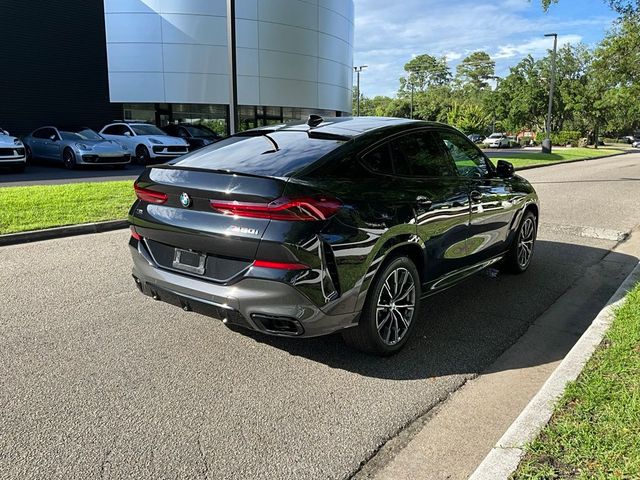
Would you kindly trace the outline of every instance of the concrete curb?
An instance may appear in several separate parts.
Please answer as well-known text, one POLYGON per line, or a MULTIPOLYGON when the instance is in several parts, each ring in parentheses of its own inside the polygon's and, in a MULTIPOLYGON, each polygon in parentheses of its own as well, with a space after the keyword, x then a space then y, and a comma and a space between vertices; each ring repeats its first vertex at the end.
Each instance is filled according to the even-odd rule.
POLYGON ((470 477, 470 480, 506 480, 517 468, 523 456, 525 445, 534 439, 550 419, 557 401, 564 391, 568 382, 576 379, 601 342, 613 319, 615 309, 623 303, 626 295, 640 279, 640 262, 620 286, 571 350, 537 393, 470 477))
MULTIPOLYGON (((577 159, 555 162, 547 164, 540 164, 515 168, 516 171, 521 171, 554 166, 555 165, 560 165, 572 163, 591 161, 600 160, 619 156, 626 155, 634 152, 622 152, 620 153, 592 158, 577 159)), ((508 161, 508 158, 505 159, 508 161)))
POLYGON ((47 229, 0 235, 0 246, 26 243, 51 239, 74 236, 85 234, 97 233, 120 229, 128 228, 128 220, 116 220, 110 221, 82 224, 59 227, 47 229))

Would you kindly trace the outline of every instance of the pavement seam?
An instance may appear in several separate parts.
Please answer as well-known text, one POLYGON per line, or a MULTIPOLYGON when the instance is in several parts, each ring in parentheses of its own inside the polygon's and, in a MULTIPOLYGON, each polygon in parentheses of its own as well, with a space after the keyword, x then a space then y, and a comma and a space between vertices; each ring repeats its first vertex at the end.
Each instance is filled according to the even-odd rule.
POLYGON ((524 453, 524 446, 534 439, 548 422, 552 415, 558 398, 564 393, 567 383, 577 378, 605 335, 613 319, 615 309, 623 303, 626 295, 640 279, 640 262, 622 283, 575 345, 516 419, 469 478, 473 480, 489 480, 508 479, 517 468, 524 453))

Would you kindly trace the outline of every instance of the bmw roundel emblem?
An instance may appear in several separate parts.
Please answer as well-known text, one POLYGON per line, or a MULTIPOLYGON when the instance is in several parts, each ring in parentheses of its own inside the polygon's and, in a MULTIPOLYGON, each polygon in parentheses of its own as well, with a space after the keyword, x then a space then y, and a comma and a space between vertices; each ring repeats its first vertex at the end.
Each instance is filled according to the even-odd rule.
POLYGON ((185 207, 189 207, 191 205, 192 201, 191 197, 185 192, 183 192, 180 196, 180 200, 181 204, 185 207))

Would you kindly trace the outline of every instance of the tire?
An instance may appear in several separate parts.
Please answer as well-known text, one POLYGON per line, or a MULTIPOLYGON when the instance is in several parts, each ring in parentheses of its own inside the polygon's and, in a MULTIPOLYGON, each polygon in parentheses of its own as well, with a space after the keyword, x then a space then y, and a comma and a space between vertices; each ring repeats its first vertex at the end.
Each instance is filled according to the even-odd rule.
POLYGON ((63 162, 66 169, 72 170, 76 168, 77 167, 75 154, 72 149, 68 148, 65 148, 63 152, 63 162))
POLYGON ((33 163, 33 155, 31 150, 29 146, 25 146, 25 152, 26 164, 30 165, 31 164, 33 163))
POLYGON ((12 167, 12 172, 15 173, 24 173, 25 169, 25 165, 24 164, 22 165, 12 167))
POLYGON ((407 256, 397 256, 387 261, 378 273, 370 286, 358 325, 342 332, 344 341, 350 346, 364 352, 380 356, 390 356, 401 350, 408 340, 414 328, 419 311, 421 290, 419 274, 413 262, 407 256), (396 302, 402 302, 402 307, 396 306, 396 302))
POLYGON ((503 263, 503 269, 509 273, 520 274, 527 271, 532 261, 537 233, 537 218, 531 211, 527 211, 523 216, 512 244, 503 263))
POLYGON ((135 163, 145 166, 150 162, 150 154, 148 148, 144 145, 138 145, 135 150, 135 163))

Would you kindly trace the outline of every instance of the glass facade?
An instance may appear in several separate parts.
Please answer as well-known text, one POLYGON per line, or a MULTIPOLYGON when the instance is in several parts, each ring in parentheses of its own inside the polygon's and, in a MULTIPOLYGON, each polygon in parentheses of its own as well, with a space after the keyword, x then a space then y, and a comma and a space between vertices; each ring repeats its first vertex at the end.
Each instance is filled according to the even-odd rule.
MULTIPOLYGON (((203 124, 221 135, 227 135, 228 105, 180 104, 150 104, 123 104, 123 119, 129 121, 139 121, 152 123, 162 127, 172 123, 184 123, 203 124)), ((309 115, 314 114, 330 117, 348 115, 348 113, 330 110, 284 107, 242 105, 238 107, 238 131, 242 131, 263 126, 278 124, 307 119, 309 115)))

